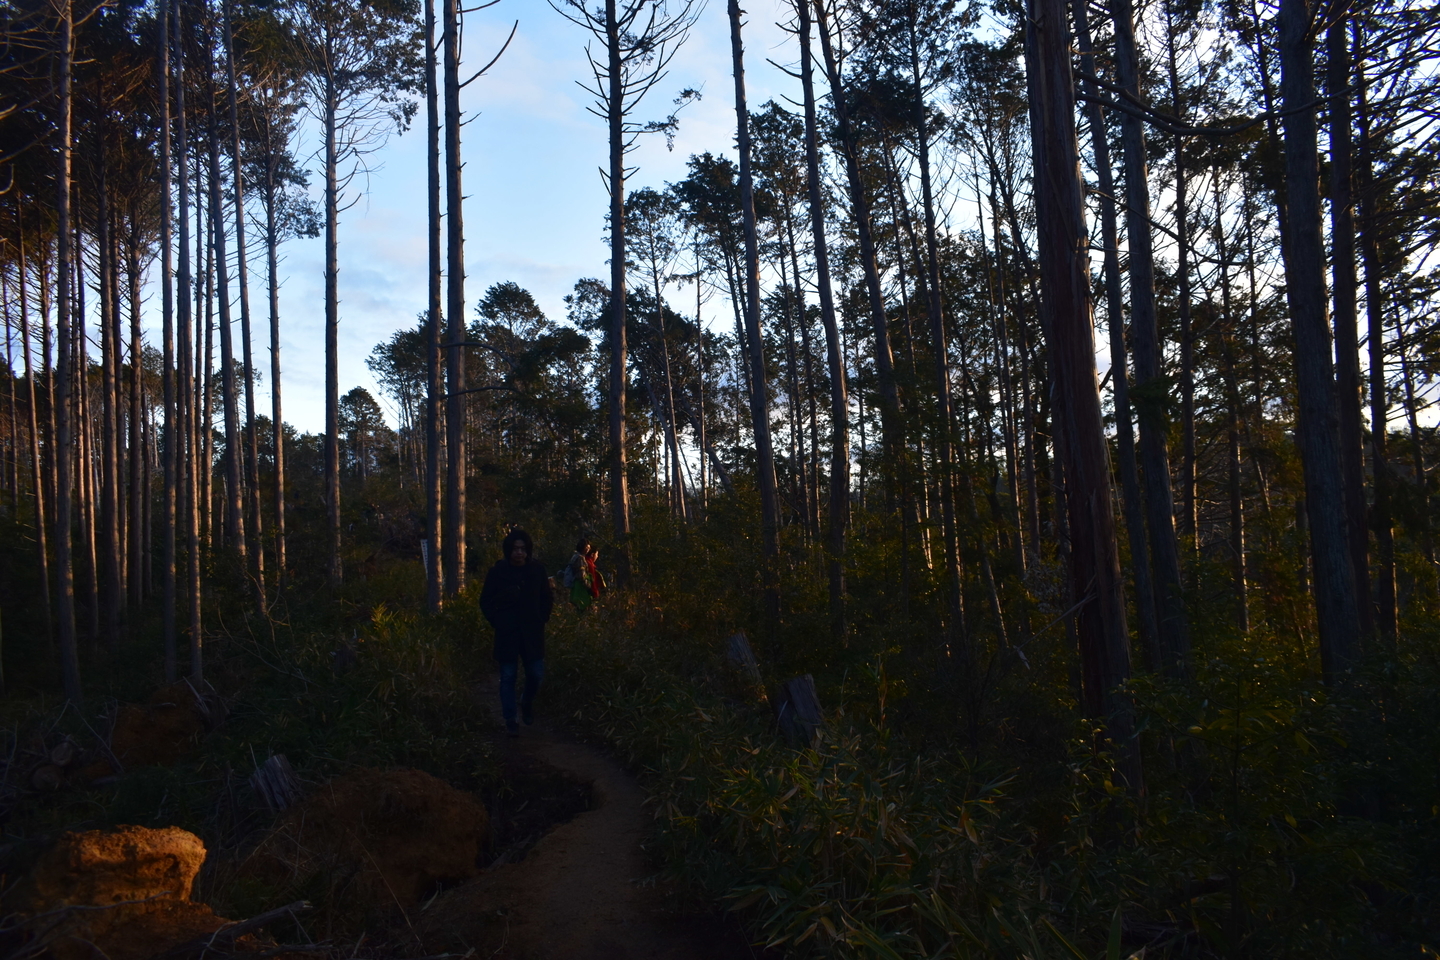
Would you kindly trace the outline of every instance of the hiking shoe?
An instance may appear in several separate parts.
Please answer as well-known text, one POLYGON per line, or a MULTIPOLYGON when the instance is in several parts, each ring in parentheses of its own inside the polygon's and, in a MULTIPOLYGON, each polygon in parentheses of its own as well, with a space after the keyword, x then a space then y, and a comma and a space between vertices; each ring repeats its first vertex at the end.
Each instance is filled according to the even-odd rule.
POLYGON ((519 725, 513 720, 508 720, 506 723, 506 727, 508 734, 511 738, 515 738, 519 736, 519 725))
POLYGON ((533 705, 522 705, 522 718, 525 725, 533 725, 534 721, 534 716, 533 705))

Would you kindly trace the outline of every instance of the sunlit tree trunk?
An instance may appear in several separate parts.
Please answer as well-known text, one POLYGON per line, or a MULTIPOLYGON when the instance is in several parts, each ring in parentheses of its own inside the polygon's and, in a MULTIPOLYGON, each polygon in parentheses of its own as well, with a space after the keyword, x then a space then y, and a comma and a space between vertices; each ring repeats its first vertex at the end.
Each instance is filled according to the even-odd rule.
MULTIPOLYGON (((1154 602, 1154 588, 1145 526, 1144 509, 1136 460, 1125 332, 1114 179, 1104 109, 1092 99, 1086 105, 1096 172, 1101 220, 1101 228, 1112 385, 1116 422, 1116 445, 1122 489, 1122 501, 1130 549, 1140 645, 1152 659, 1152 667, 1158 666, 1159 631, 1154 602)), ((1085 0, 1075 0, 1072 5, 1083 70, 1093 75, 1096 69, 1085 0)), ((1091 85, 1082 81, 1081 88, 1093 93, 1091 85)))
POLYGON ((28 264, 22 206, 17 197, 16 212, 18 243, 17 278, 18 283, 22 349, 27 389, 28 442, 33 496, 35 503, 35 524, 38 567, 40 574, 45 632, 47 641, 54 638, 48 542, 50 538, 47 526, 47 486, 41 453, 36 384, 39 373, 33 364, 29 318, 29 297, 27 288, 28 264))
POLYGON ((56 188, 57 248, 56 292, 58 344, 56 404, 56 483, 57 489, 55 539, 59 639, 63 684, 66 698, 79 709, 83 701, 79 668, 74 599, 74 583, 71 530, 72 526, 72 376, 72 335, 70 319, 71 251, 70 201, 72 168, 72 93, 73 9, 71 0, 58 0, 57 9, 59 20, 56 41, 56 122, 55 139, 57 146, 56 188))
POLYGON ((177 650, 176 515, 178 446, 183 432, 178 429, 179 415, 176 401, 174 323, 175 306, 172 243, 171 174, 170 49, 170 0, 161 0, 157 9, 158 25, 157 101, 159 108, 159 157, 161 179, 159 221, 160 239, 162 315, 162 376, 163 410, 161 530, 161 552, 162 636, 165 680, 167 684, 175 682, 177 675, 177 650))
POLYGON ((1113 515, 1109 459, 1097 383, 1088 260, 1089 235, 1084 221, 1070 58, 1070 40, 1064 0, 1032 0, 1026 27, 1026 58, 1030 89, 1040 273, 1061 413, 1070 551, 1071 592, 1079 606, 1073 619, 1079 644, 1086 714, 1103 719, 1130 792, 1143 795, 1143 780, 1131 706, 1121 687, 1130 677, 1129 637, 1113 515))
POLYGON ((241 328, 243 374, 245 398, 245 422, 243 430, 244 462, 244 539, 257 606, 263 616, 265 609, 264 551, 262 545, 262 521, 255 397, 251 315, 248 279, 248 262, 245 227, 244 180, 242 173, 237 80, 232 26, 233 8, 227 0, 224 10, 223 25, 227 72, 227 101, 231 131, 232 188, 235 213, 235 233, 241 328))
MULTIPOLYGON (((103 143, 96 152, 100 153, 97 192, 97 276, 101 356, 100 423, 99 576, 98 590, 100 638, 110 650, 117 649, 119 642, 122 595, 120 562, 119 463, 116 398, 119 345, 115 336, 118 307, 113 280, 115 268, 114 226, 110 198, 110 187, 103 143)), ((83 383, 85 370, 82 365, 80 375, 83 383)), ((78 319, 83 331, 84 315, 78 319)))
MULTIPOLYGON (((198 439, 200 416, 196 358, 200 335, 196 326, 200 313, 192 310, 195 283, 191 272, 189 147, 181 5, 175 5, 174 33, 177 56, 174 69, 177 153, 179 278, 177 357, 178 433, 176 456, 181 467, 179 507, 186 547, 185 597, 189 639, 189 675, 196 680, 203 678, 203 634, 200 543, 201 533, 201 473, 208 472, 208 466, 201 462, 203 448, 198 439)), ((167 675, 174 675, 179 665, 167 661, 167 675)))

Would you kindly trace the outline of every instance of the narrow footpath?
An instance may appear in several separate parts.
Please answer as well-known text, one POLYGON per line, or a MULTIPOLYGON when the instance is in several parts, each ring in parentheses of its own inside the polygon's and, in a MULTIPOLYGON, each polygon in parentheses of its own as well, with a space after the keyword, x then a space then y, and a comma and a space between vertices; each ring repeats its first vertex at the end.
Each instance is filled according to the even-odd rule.
MULTIPOLYGON (((429 948, 476 950, 475 956, 507 960, 754 960, 762 955, 750 947, 732 922, 700 910, 683 895, 664 888, 657 877, 659 867, 647 859, 641 844, 651 821, 640 784, 618 764, 594 748, 569 740, 542 716, 515 739, 500 733, 497 744, 508 760, 548 765, 579 781, 591 784, 593 807, 546 833, 522 859, 493 867, 474 880, 445 893, 422 914, 423 938, 429 948)), ((475 690, 499 716, 494 679, 475 690)))

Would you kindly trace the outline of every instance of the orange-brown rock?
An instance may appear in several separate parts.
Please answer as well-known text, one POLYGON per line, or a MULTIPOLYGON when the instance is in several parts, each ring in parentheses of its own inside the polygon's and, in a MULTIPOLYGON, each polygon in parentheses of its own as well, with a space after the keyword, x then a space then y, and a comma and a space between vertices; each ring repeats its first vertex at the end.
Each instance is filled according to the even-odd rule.
POLYGON ((302 803, 288 811, 248 861, 246 871, 278 884, 321 876, 337 887, 332 898, 371 909, 408 908, 439 884, 461 881, 477 874, 477 858, 488 837, 488 814, 476 798, 424 772, 406 769, 386 771, 363 768, 334 779, 302 803))
POLYGON ((88 960, 104 956, 116 960, 141 960, 163 952, 170 947, 217 929, 225 923, 207 905, 190 902, 191 889, 207 852, 198 837, 177 827, 154 829, 124 825, 112 831, 98 830, 66 834, 39 859, 26 884, 25 909, 32 935, 50 944, 50 952, 59 960, 88 960))

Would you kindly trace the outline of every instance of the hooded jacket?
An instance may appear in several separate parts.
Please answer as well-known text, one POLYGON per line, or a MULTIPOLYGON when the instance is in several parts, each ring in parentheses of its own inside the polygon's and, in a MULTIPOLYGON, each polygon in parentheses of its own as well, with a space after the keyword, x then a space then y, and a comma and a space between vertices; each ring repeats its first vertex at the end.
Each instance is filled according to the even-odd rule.
POLYGON ((513 663, 518 657, 528 663, 544 658, 544 627, 551 614, 554 599, 543 563, 532 559, 521 566, 516 566, 503 559, 491 568, 486 577, 479 602, 483 614, 495 630, 494 658, 501 663, 513 663))

